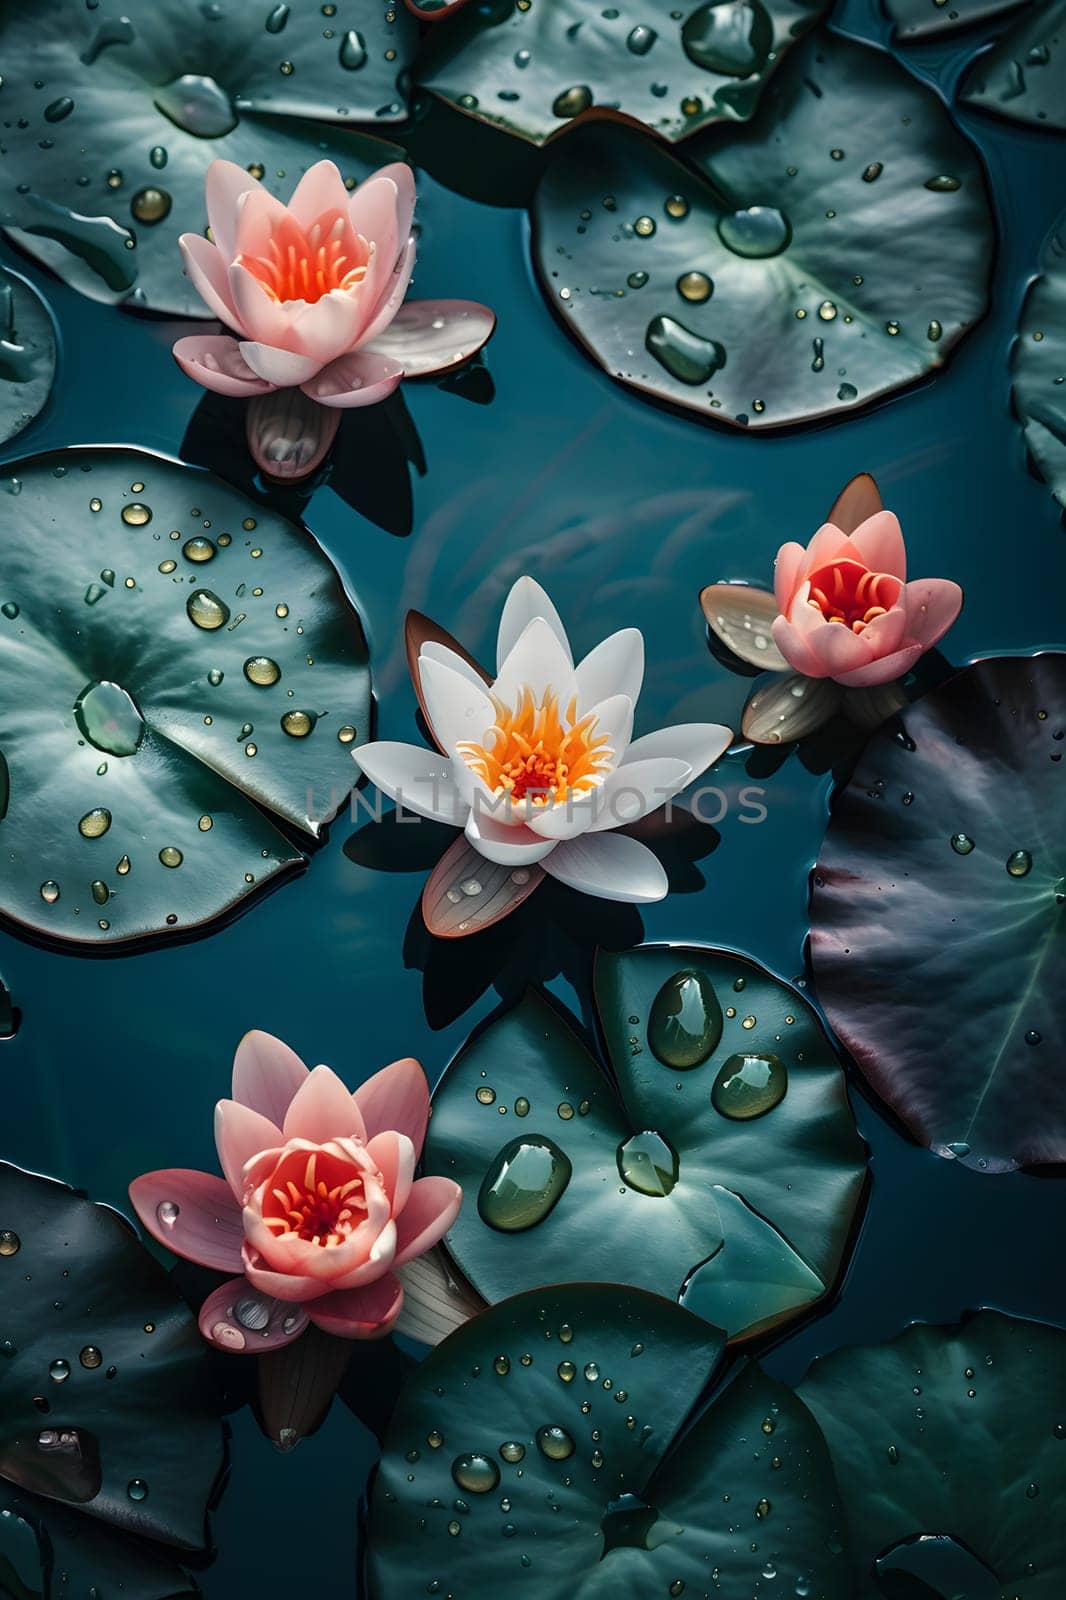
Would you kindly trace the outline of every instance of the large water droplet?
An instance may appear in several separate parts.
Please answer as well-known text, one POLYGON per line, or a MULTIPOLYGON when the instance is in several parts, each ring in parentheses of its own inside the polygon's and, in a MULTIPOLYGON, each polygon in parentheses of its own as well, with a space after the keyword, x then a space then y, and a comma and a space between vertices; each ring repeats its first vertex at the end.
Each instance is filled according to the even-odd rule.
POLYGON ((740 78, 747 77, 764 67, 773 44, 773 24, 760 0, 715 0, 695 10, 683 24, 681 36, 684 51, 695 64, 708 71, 740 78))
POLYGON ((733 1120, 749 1120, 763 1115, 778 1105, 785 1096, 789 1084, 785 1063, 773 1054, 739 1053, 729 1057, 717 1074, 711 1093, 712 1104, 719 1113, 733 1120))
POLYGON ((144 736, 145 726, 139 710, 127 691, 114 682, 105 680, 89 684, 83 691, 74 706, 75 720, 81 734, 97 749, 110 755, 121 757, 133 755, 139 747, 144 736))
POLYGON ((21 1247, 21 1241, 18 1234, 14 1231, 9 1229, 5 1229, 0 1232, 0 1257, 11 1257, 18 1253, 21 1247))
POLYGON ((94 808, 87 813, 79 820, 78 829, 84 838, 93 839, 103 836, 110 829, 112 822, 111 812, 105 808, 94 808))
POLYGON ((721 215, 717 225, 719 236, 724 244, 736 254, 749 259, 767 258, 781 253, 790 243, 792 236, 791 224, 785 214, 772 207, 756 205, 721 215))
POLYGON ((511 1232, 523 1231, 540 1223, 546 1218, 564 1193, 572 1175, 572 1164, 564 1152, 551 1140, 542 1136, 533 1135, 514 1139, 501 1149, 487 1172, 478 1196, 478 1208, 483 1221, 497 1230, 511 1232))
POLYGON ((959 832, 951 837, 951 847, 958 855, 967 855, 975 849, 975 841, 965 833, 959 832))
POLYGON ((553 102, 552 110, 555 117, 572 119, 590 108, 593 102, 592 90, 586 85, 574 85, 561 92, 553 102))
POLYGON ((642 56, 648 53, 658 36, 656 30, 646 25, 640 24, 633 27, 626 39, 627 48, 635 55, 642 56))
POLYGON ((245 661, 243 671, 248 681, 258 686, 271 686, 277 683, 281 676, 281 670, 277 662, 271 658, 263 656, 254 656, 245 661))
POLYGON ((466 1453, 456 1458, 452 1465, 451 1471, 454 1481, 462 1489, 473 1494, 481 1494, 490 1492, 496 1488, 500 1481, 500 1471, 492 1459, 482 1453, 466 1453))
POLYGON ((678 1156, 669 1143, 654 1131, 646 1130, 635 1135, 618 1148, 617 1159, 619 1173, 628 1186, 647 1196, 663 1197, 672 1191, 677 1181, 679 1170, 678 1156))
POLYGON ((343 36, 339 49, 339 59, 341 66, 348 70, 357 70, 363 67, 367 59, 367 52, 365 42, 362 35, 357 30, 350 30, 343 36))
POLYGON ((1033 865, 1031 853, 1023 848, 1010 853, 1005 863, 1007 873, 1014 878, 1021 878, 1027 876, 1033 865))
POLYGON ((133 25, 127 17, 120 17, 102 22, 89 45, 80 58, 84 65, 92 65, 104 49, 113 45, 133 43, 135 37, 133 25))
POLYGON ((722 1012, 710 980, 702 973, 687 969, 676 973, 662 985, 651 1007, 648 1024, 648 1042, 657 1059, 673 1069, 689 1070, 702 1064, 716 1047, 721 1037, 723 1022, 722 1012))
POLYGON ((726 351, 719 342, 704 338, 669 316, 661 315, 652 319, 647 328, 645 338, 646 349, 678 381, 694 386, 705 384, 726 361, 726 351))
POLYGON ((196 137, 211 139, 221 137, 237 126, 239 120, 231 99, 213 77, 195 74, 183 74, 161 88, 155 96, 155 106, 176 125, 196 137))
POLYGON ((131 199, 130 206, 131 212, 135 219, 145 225, 153 225, 165 220, 172 208, 172 197, 168 190, 155 185, 148 185, 136 192, 131 199))
POLYGON ((188 616, 195 625, 207 631, 214 631, 222 627, 229 621, 230 613, 228 606, 209 590, 203 589, 194 592, 187 601, 186 606, 188 616))
POLYGON ((558 1425, 549 1424, 537 1429, 536 1442, 543 1455, 554 1461, 564 1461, 574 1454, 575 1442, 566 1429, 558 1425))
POLYGON ((280 34, 284 29, 289 19, 290 9, 287 4, 277 4, 272 8, 267 17, 265 24, 266 31, 272 34, 280 34))

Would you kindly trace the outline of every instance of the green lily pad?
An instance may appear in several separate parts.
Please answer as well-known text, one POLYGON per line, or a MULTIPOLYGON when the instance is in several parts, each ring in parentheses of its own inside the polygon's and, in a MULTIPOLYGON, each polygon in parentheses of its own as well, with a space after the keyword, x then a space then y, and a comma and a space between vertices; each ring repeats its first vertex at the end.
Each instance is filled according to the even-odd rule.
POLYGON ((3 1309, 0 1435, 0 1585, 12 1566, 30 1594, 93 1594, 151 1600, 194 1589, 181 1567, 182 1553, 202 1552, 206 1544, 206 1514, 224 1463, 223 1435, 210 1370, 194 1318, 162 1269, 119 1215, 60 1184, 0 1163, 0 1279, 3 1309), (9 1523, 13 1516, 38 1534, 42 1582, 37 1582, 20 1558, 31 1546, 9 1523))
POLYGON ((1060 1000, 1066 981, 1066 857, 1062 830, 1066 720, 1066 654, 990 659, 969 667, 903 711, 899 725, 873 734, 850 782, 836 797, 815 877, 811 909, 811 956, 820 1000, 832 1025, 870 1083, 921 1143, 984 1172, 1066 1161, 1066 1083, 1057 1067, 1066 1049, 1066 1025, 1060 1000))
POLYGON ((1015 408, 1023 425, 1028 452, 1059 504, 1066 509, 1066 218, 1064 214, 1046 243, 1041 264, 1041 275, 1031 283, 1021 311, 1018 334, 1012 357, 1015 408))
POLYGON ((1002 118, 1043 129, 1066 130, 1066 0, 1048 0, 1028 7, 988 51, 980 55, 968 70, 960 88, 960 101, 1002 118))
POLYGON ((824 1443, 801 1402, 755 1367, 744 1370, 686 1433, 681 1425, 717 1366, 723 1343, 718 1332, 667 1301, 619 1286, 580 1284, 537 1290, 496 1306, 459 1330, 428 1357, 402 1393, 390 1426, 370 1508, 367 1566, 370 1600, 439 1593, 461 1600, 493 1590, 532 1600, 595 1600, 713 1594, 720 1600, 750 1600, 776 1577, 781 1593, 840 1600, 849 1595, 847 1561, 839 1540, 840 1509, 824 1443))
POLYGON ((0 267, 0 444, 18 435, 43 410, 51 391, 56 369, 56 341, 52 318, 43 300, 26 280, 0 267))
POLYGON ((4 73, 6 178, 0 179, 0 223, 20 245, 91 298, 182 315, 203 316, 203 303, 183 274, 177 236, 205 228, 204 179, 208 165, 219 156, 245 166, 284 199, 310 164, 329 156, 351 184, 401 153, 383 142, 307 119, 321 118, 390 124, 408 115, 401 80, 417 42, 418 26, 402 4, 369 8, 355 0, 339 0, 324 13, 317 0, 294 0, 275 6, 174 0, 124 0, 121 12, 11 0, 0 19, 0 56, 16 69, 4 73))
POLYGON ((275 823, 285 823, 314 840, 353 787, 349 749, 369 716, 369 671, 363 630, 335 570, 310 536, 208 475, 135 451, 86 448, 17 462, 1 499, 4 552, 0 599, 0 740, 10 787, 0 826, 4 859, 0 912, 37 936, 103 946, 188 930, 241 907, 263 887, 305 860, 275 823))
POLYGON ((1029 2, 1029 0, 884 0, 884 9, 895 25, 894 37, 900 44, 923 43, 930 39, 987 23, 1029 2))
POLYGON ((607 372, 632 388, 724 423, 759 429, 836 417, 912 383, 935 368, 985 311, 994 238, 987 192, 976 154, 951 121, 943 102, 886 53, 824 32, 798 46, 770 85, 755 118, 747 127, 703 133, 684 147, 688 165, 627 129, 597 128, 555 157, 534 200, 534 258, 549 301, 607 372))
POLYGON ((459 1180, 468 1197, 446 1243, 474 1288, 491 1303, 537 1283, 582 1279, 631 1284, 680 1301, 736 1339, 752 1337, 802 1313, 824 1296, 837 1278, 865 1185, 865 1153, 850 1112, 842 1070, 812 1010, 794 990, 738 955, 701 948, 646 947, 620 955, 599 953, 596 974, 596 997, 614 1082, 594 1059, 567 1018, 536 991, 473 1038, 449 1066, 436 1092, 426 1151, 427 1170, 459 1180))
POLYGON ((753 114, 767 79, 787 51, 827 10, 825 0, 715 0, 683 11, 662 0, 606 8, 592 0, 554 0, 548 5, 523 5, 520 0, 495 0, 487 6, 468 6, 446 26, 433 30, 419 66, 419 82, 462 111, 539 145, 579 121, 608 117, 636 123, 673 142, 713 123, 744 121, 753 114))
POLYGON ((1066 1559, 1056 1510, 1066 1494, 1066 1333, 986 1310, 953 1327, 914 1325, 886 1345, 841 1350, 817 1361, 797 1391, 825 1435, 844 1502, 854 1561, 856 1600, 880 1600, 887 1594, 963 1596, 968 1600, 1021 1596, 1026 1600, 1057 1600, 1066 1585, 1066 1559), (904 1569, 920 1580, 913 1588, 878 1586, 874 1562, 884 1571, 904 1569), (911 1561, 885 1560, 889 1553, 924 1534, 933 1536, 924 1549, 911 1547, 911 1561), (936 1583, 937 1573, 965 1573, 965 1586, 936 1583))

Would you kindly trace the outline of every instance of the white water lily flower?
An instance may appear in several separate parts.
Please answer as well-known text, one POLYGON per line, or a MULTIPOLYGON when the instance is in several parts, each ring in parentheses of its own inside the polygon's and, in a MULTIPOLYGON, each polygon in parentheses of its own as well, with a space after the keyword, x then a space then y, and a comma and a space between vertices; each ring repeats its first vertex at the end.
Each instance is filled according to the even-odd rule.
POLYGON ((523 576, 511 589, 500 620, 496 680, 490 683, 463 655, 434 639, 423 642, 417 656, 418 690, 440 754, 402 743, 373 742, 353 750, 354 759, 377 788, 417 815, 462 826, 470 845, 487 860, 518 869, 538 862, 545 872, 576 889, 611 900, 642 904, 664 898, 669 884, 657 856, 635 838, 610 832, 658 808, 716 761, 731 742, 731 730, 717 724, 689 723, 632 739, 634 711, 643 679, 644 651, 642 633, 630 627, 608 637, 575 666, 565 630, 551 599, 533 579, 523 576))

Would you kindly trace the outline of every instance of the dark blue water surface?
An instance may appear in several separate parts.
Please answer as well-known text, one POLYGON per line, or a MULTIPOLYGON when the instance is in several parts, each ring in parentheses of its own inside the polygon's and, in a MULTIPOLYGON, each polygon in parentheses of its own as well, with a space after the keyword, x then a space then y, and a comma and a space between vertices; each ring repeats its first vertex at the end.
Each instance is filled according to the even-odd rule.
MULTIPOLYGON (((491 656, 499 607, 513 578, 528 571, 549 587, 581 653, 619 625, 643 629, 650 663, 636 731, 699 717, 737 723, 748 685, 710 657, 696 597, 702 584, 728 577, 766 583, 780 542, 809 536, 848 476, 871 470, 907 532, 912 572, 959 579, 967 603, 944 648, 953 661, 1066 644, 1066 538, 1049 491, 1028 472, 1020 430, 1010 411, 1008 356, 1023 291, 1066 192, 1066 150, 1053 138, 974 115, 959 118, 990 169, 1000 240, 991 311, 939 377, 860 417, 772 438, 719 430, 640 402, 592 365, 548 311, 530 270, 525 210, 471 200, 434 180, 434 170, 454 185, 457 165, 423 130, 412 140, 423 198, 417 293, 482 299, 498 310, 500 326, 487 354, 496 397, 485 405, 431 385, 404 388, 427 468, 413 483, 413 531, 402 537, 357 514, 327 486, 312 497, 305 521, 343 573, 370 632, 380 738, 418 738, 400 631, 407 608, 428 610, 482 657, 491 656)), ((426 866, 373 870, 365 822, 341 815, 307 871, 229 926, 196 942, 106 961, 47 951, 0 933, 0 967, 24 1016, 18 1037, 0 1045, 4 1112, 0 1154, 123 1206, 130 1177, 158 1166, 214 1166, 211 1107, 227 1091, 233 1046, 253 1026, 281 1035, 310 1062, 329 1061, 353 1086, 396 1055, 417 1054, 434 1080, 468 1031, 528 977, 548 977, 563 1001, 587 1014, 592 940, 668 940, 733 946, 788 978, 803 974, 808 875, 824 830, 832 777, 808 770, 795 753, 766 764, 742 752, 723 761, 717 778, 732 807, 665 903, 634 913, 546 894, 529 906, 520 960, 502 935, 485 950, 430 950, 415 915, 426 866), (764 788, 765 822, 743 823, 734 795, 746 783, 764 788)), ((855 1113, 872 1149, 873 1189, 865 1224, 837 1301, 769 1354, 773 1373, 795 1380, 813 1357, 847 1342, 887 1339, 913 1318, 949 1320, 978 1303, 1066 1324, 1066 1296, 1048 1244, 1066 1238, 1066 1189, 1056 1180, 975 1174, 912 1146, 855 1087, 855 1113)), ((285 1456, 266 1443, 246 1410, 235 1415, 232 1482, 212 1525, 219 1557, 201 1581, 206 1595, 279 1600, 309 1589, 321 1600, 353 1595, 358 1498, 377 1450, 373 1438, 339 1402, 321 1432, 285 1456)), ((177 324, 129 317, 87 301, 6 251, 51 301, 62 333, 62 368, 51 406, 6 457, 79 443, 125 443, 176 454, 201 393, 177 371, 169 355, 177 324)), ((909 67, 949 90, 981 34, 906 54, 909 67)), ((852 32, 885 41, 889 30, 870 0, 855 0, 842 20, 852 32)), ((928 1020, 930 1056, 952 1057, 951 995, 928 1020)), ((355 468, 373 484, 379 464, 371 451, 355 468)), ((510 186, 521 191, 527 159, 515 155, 510 186)), ((399 865, 383 832, 380 855, 399 865)))

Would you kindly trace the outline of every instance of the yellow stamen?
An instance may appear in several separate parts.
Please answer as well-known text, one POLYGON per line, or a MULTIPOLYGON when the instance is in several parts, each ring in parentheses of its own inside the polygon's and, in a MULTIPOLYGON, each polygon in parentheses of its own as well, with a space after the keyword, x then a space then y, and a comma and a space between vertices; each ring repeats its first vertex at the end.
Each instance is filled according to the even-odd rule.
POLYGON ((590 713, 577 720, 576 697, 562 713, 557 695, 549 688, 538 701, 531 687, 522 688, 514 710, 492 695, 496 719, 483 744, 465 740, 456 747, 466 764, 484 781, 491 793, 542 808, 565 801, 570 796, 589 792, 610 769, 613 754, 607 732, 597 732, 598 719, 590 713))

